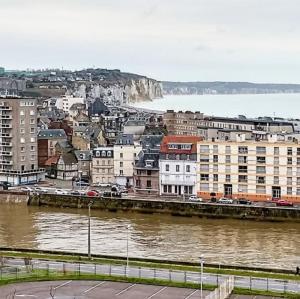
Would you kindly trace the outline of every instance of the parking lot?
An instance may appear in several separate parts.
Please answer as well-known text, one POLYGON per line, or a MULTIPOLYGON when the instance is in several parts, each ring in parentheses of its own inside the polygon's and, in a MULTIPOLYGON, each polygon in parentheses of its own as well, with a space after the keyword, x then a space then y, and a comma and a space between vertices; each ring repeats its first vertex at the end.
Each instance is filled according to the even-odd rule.
MULTIPOLYGON (((164 298, 169 299, 193 299, 200 298, 200 290, 196 289, 181 288, 147 285, 105 281, 53 281, 49 282, 45 282, 23 283, 5 286, 0 288, 0 299, 15 298, 19 298, 30 299, 34 298, 43 299, 49 299, 53 298, 58 299, 81 299, 85 298, 89 299, 109 299, 113 298, 132 299, 160 299, 164 298)), ((237 295, 233 295, 229 298, 236 299, 270 299, 273 297, 237 295)), ((208 291, 203 291, 203 299, 210 292, 208 291)))

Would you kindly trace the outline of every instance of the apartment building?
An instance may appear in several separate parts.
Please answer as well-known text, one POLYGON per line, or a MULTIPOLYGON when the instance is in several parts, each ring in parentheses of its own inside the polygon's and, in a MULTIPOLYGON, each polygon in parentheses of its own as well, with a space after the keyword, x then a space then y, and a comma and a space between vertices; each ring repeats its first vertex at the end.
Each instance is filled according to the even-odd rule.
POLYGON ((138 155, 142 149, 141 144, 134 143, 134 139, 132 134, 122 134, 118 136, 118 137, 114 146, 114 166, 115 180, 117 184, 128 187, 133 186, 133 169, 134 163, 137 158, 137 154, 138 155))
POLYGON ((183 135, 198 136, 198 126, 200 126, 203 124, 203 120, 204 116, 203 113, 197 112, 194 113, 189 111, 184 112, 180 111, 178 112, 174 112, 174 110, 167 110, 167 111, 163 116, 163 120, 164 124, 166 127, 169 134, 170 135, 183 135))
POLYGON ((233 141, 211 141, 199 142, 197 146, 197 151, 198 155, 197 184, 198 195, 204 198, 210 198, 211 194, 215 193, 217 197, 244 198, 252 200, 269 200, 276 198, 281 198, 293 201, 300 201, 300 145, 296 143, 283 141, 279 141, 277 135, 268 135, 268 139, 265 141, 245 140, 245 135, 240 135, 233 141))
POLYGON ((31 183, 37 182, 45 179, 45 173, 44 169, 39 169, 38 166, 37 129, 37 114, 36 101, 35 99, 15 98, 0 98, 0 181, 7 181, 15 185, 31 183))
POLYGON ((98 147, 94 149, 93 148, 92 155, 91 174, 92 178, 92 183, 94 184, 98 183, 107 184, 111 184, 115 182, 114 171, 114 148, 112 147, 98 147))
POLYGON ((160 148, 160 157, 159 161, 160 177, 160 195, 176 195, 180 196, 196 194, 196 186, 197 176, 196 172, 197 162, 197 142, 203 140, 199 137, 189 136, 165 136, 162 141, 160 148))

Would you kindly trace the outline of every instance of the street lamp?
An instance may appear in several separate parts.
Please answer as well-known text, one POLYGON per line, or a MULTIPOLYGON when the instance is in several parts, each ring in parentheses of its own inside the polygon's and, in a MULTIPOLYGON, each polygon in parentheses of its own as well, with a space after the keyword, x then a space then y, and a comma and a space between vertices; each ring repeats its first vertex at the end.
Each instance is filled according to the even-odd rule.
POLYGON ((200 298, 203 299, 203 270, 204 258, 203 254, 199 257, 200 261, 200 298))
POLYGON ((129 229, 132 227, 129 225, 127 225, 127 255, 126 270, 126 275, 128 275, 128 271, 127 273, 129 266, 129 229))
POLYGON ((93 205, 93 201, 90 201, 88 204, 88 258, 91 259, 91 220, 90 222, 91 214, 91 206, 93 205))
POLYGON ((79 188, 81 191, 81 183, 82 175, 82 171, 80 170, 78 170, 79 178, 80 182, 79 180, 79 188))

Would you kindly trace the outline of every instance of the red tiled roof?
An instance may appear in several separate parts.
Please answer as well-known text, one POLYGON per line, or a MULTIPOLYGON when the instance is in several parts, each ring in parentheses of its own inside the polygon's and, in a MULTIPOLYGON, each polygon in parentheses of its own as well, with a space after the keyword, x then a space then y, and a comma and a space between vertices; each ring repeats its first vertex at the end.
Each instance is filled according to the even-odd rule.
POLYGON ((173 154, 180 153, 190 154, 193 153, 197 153, 197 142, 201 141, 204 139, 202 137, 190 136, 186 136, 168 135, 170 136, 165 136, 162 141, 160 148, 160 152, 163 153, 175 153, 173 154), (190 143, 193 145, 192 146, 191 150, 183 150, 173 149, 169 149, 168 146, 169 143, 190 143))
POLYGON ((58 160, 59 160, 60 156, 52 156, 54 157, 50 157, 47 161, 46 159, 45 166, 51 166, 53 164, 57 164, 58 160))

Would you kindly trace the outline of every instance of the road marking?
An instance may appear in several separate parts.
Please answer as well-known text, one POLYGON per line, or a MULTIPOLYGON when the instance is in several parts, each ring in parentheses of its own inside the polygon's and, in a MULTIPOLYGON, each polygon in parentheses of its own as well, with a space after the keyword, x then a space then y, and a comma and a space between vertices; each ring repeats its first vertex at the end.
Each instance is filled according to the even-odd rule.
POLYGON ((168 287, 164 287, 158 291, 150 296, 146 298, 148 299, 152 298, 156 295, 160 293, 166 289, 168 287))
POLYGON ((37 296, 33 295, 19 294, 14 295, 17 297, 32 297, 37 298, 37 296))
POLYGON ((131 285, 123 290, 116 294, 116 296, 120 295, 130 289, 136 285, 137 284, 132 284, 134 285, 131 285))
POLYGON ((64 286, 66 286, 66 285, 71 283, 73 281, 71 280, 69 281, 68 281, 54 288, 54 290, 55 290, 64 286))
POLYGON ((91 291, 101 285, 105 283, 105 281, 102 282, 84 291, 84 293, 87 293, 91 291))
POLYGON ((194 291, 186 297, 183 299, 188 299, 192 297, 193 295, 199 291, 200 290, 196 290, 194 291))

